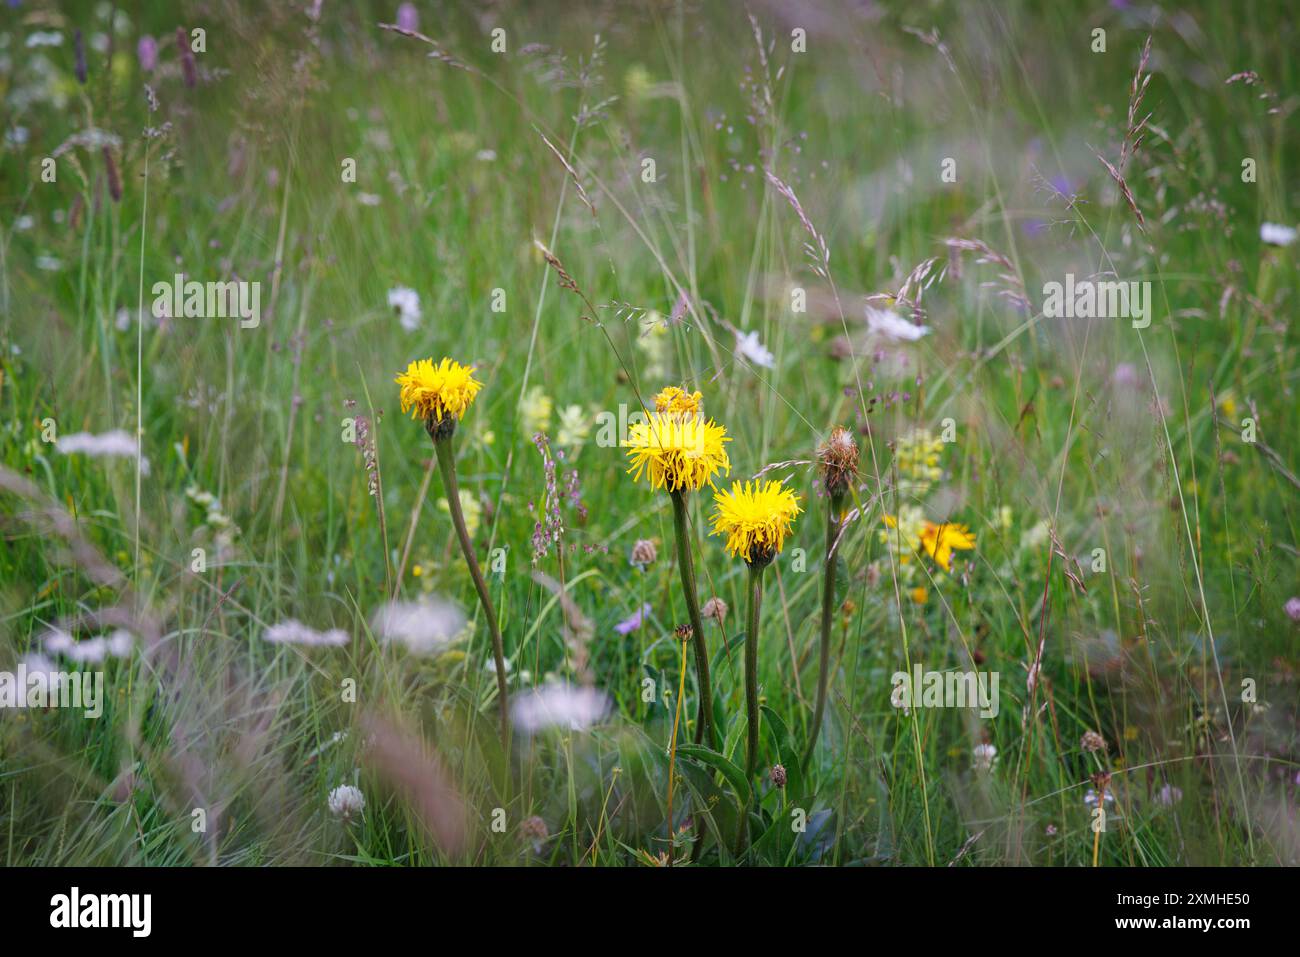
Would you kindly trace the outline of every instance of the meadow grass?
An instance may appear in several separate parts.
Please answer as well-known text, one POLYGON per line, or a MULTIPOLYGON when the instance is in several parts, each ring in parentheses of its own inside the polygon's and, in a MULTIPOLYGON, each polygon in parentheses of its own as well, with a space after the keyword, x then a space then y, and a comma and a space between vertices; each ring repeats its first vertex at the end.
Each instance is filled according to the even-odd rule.
POLYGON ((1261 223, 1295 223, 1295 29, 1284 3, 1205 4, 1165 10, 1138 4, 596 4, 553 9, 419 4, 419 37, 390 29, 396 11, 377 4, 210 4, 125 12, 113 31, 100 4, 66 2, 6 10, 0 53, 5 123, 0 271, 0 670, 10 670, 57 626, 83 639, 121 621, 137 638, 134 654, 107 660, 104 716, 51 708, 0 712, 0 840, 5 864, 637 864, 673 863, 1054 865, 1295 864, 1300 856, 1296 625, 1285 609, 1297 586, 1295 248, 1262 244, 1261 223), (685 622, 669 496, 634 481, 601 426, 639 411, 670 383, 702 392, 707 414, 727 427, 733 478, 785 478, 805 509, 766 579, 758 674, 763 720, 758 776, 745 781, 744 568, 710 535, 711 494, 687 501, 701 601, 718 596, 731 611, 707 623, 718 748, 694 746, 695 673, 674 629, 685 622), (588 731, 553 729, 500 746, 489 634, 458 548, 425 428, 400 414, 394 377, 413 359, 448 355, 473 366, 485 387, 456 431, 459 481, 506 645, 512 698, 557 680, 600 689, 611 712, 588 731), (863 452, 839 546, 826 718, 805 767, 817 688, 826 516, 813 456, 835 424, 850 428, 863 452), (1066 275, 1151 282, 1152 324, 1045 317, 1044 285, 1066 275), (999 711, 894 706, 892 676, 914 666, 999 673, 999 711), (152 316, 154 282, 260 281, 262 321, 152 316), (456 603, 467 624, 441 653, 420 656, 378 639, 374 617, 388 600, 456 603), (969 527, 976 541, 947 570, 892 540, 883 518, 908 507, 969 527), (62 453, 50 438, 138 427, 147 462, 62 453), (897 453, 923 429, 936 438, 939 476, 918 486, 897 453), (266 630, 289 620, 350 636, 341 648, 271 643, 266 630), (869 332, 866 303, 932 329, 913 343, 869 332), (207 31, 191 88, 176 47, 176 26, 207 31), (365 812, 343 822, 327 806, 340 784, 360 787, 365 812), (406 329, 387 299, 396 286, 418 292, 422 319, 406 329), (159 67, 145 73, 134 51, 142 34, 160 38, 159 67), (743 855, 734 839, 749 787, 757 809, 743 855), (75 79, 74 28, 87 37, 87 84, 75 79), (743 332, 771 351, 770 368, 738 347, 743 332), (1100 833, 1086 796, 1102 789, 1108 814, 1100 833), (635 541, 657 544, 654 563, 629 562, 635 541), (1133 84, 1149 36, 1148 87, 1133 84))

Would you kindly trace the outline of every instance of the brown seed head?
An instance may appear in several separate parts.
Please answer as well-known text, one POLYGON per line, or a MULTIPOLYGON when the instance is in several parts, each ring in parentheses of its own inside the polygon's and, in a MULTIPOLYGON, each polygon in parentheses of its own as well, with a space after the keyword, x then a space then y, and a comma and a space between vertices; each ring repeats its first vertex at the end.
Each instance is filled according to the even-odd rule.
POLYGON ((839 498, 846 493, 856 477, 859 461, 859 450, 850 431, 837 425, 832 431, 828 439, 817 451, 817 458, 821 466, 822 475, 826 490, 834 498, 839 498))

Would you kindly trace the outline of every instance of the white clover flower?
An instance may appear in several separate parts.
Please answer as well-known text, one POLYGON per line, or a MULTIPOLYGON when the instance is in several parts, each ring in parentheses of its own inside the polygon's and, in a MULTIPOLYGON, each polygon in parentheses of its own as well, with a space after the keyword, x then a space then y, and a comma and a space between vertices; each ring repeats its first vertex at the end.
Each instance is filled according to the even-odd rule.
POLYGON ((59 438, 55 444, 62 454, 83 454, 93 457, 123 457, 136 458, 140 452, 138 442, 124 430, 117 429, 99 435, 83 432, 75 433, 59 438))
POLYGON ((401 644, 414 654, 428 654, 440 651, 460 634, 465 624, 465 617, 459 609, 446 602, 430 600, 417 602, 391 602, 384 605, 372 616, 371 626, 374 633, 383 642, 401 644))
POLYGON ((328 798, 328 807, 331 814, 337 819, 346 824, 361 816, 365 807, 365 797, 358 787, 350 785, 341 785, 330 792, 328 798))
POLYGON ((349 642, 350 636, 342 630, 334 629, 324 632, 316 631, 292 618, 265 629, 263 639, 273 644, 291 644, 307 646, 326 646, 335 647, 345 645, 349 642))
POLYGON ((972 751, 973 767, 979 771, 988 771, 994 766, 997 756, 997 749, 993 744, 983 743, 974 747, 972 751))
POLYGON ((134 647, 135 638, 125 629, 116 629, 108 638, 101 635, 79 641, 60 628, 50 628, 41 639, 42 650, 49 654, 58 655, 78 664, 100 664, 110 657, 122 658, 129 657, 134 647))
POLYGON ((583 732, 602 719, 609 711, 610 701, 604 693, 592 688, 560 683, 549 684, 516 698, 511 709, 515 724, 525 733, 532 734, 549 727, 559 727, 583 732))
POLYGON ((422 317, 419 294, 412 289, 399 286, 389 290, 387 298, 388 305, 398 311, 402 328, 408 332, 413 331, 419 327, 422 317))
POLYGON ((1294 243, 1297 237, 1297 230, 1289 226, 1266 222, 1261 224, 1260 231, 1260 238, 1263 243, 1280 246, 1288 246, 1294 243))

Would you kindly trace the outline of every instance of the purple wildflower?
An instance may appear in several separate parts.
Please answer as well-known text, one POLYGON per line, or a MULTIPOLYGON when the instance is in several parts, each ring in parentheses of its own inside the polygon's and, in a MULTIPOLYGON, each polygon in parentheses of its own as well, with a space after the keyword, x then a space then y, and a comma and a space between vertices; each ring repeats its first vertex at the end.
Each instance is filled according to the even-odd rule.
POLYGON ((620 636, 625 636, 641 627, 645 617, 651 612, 651 607, 647 602, 629 617, 615 625, 615 630, 620 636))

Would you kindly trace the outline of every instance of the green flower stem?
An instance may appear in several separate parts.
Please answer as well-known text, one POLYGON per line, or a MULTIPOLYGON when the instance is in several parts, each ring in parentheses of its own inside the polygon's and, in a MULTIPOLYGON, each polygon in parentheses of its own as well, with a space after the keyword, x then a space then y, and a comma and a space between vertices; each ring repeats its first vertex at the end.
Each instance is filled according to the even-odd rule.
POLYGON ((747 720, 746 776, 751 784, 757 767, 760 723, 757 668, 759 629, 762 599, 764 563, 749 566, 749 586, 748 624, 745 640, 745 681, 747 720))
POLYGON ((757 768, 760 726, 757 668, 759 624, 761 612, 763 576, 767 561, 749 564, 749 585, 747 629, 745 635, 745 684, 747 723, 746 779, 751 789, 750 802, 741 808, 739 825, 737 831, 736 856, 742 855, 749 843, 749 816, 751 808, 757 800, 757 790, 754 784, 754 776, 757 768))
POLYGON ((842 501, 838 496, 831 496, 827 515, 826 544, 827 554, 823 589, 820 640, 819 676, 814 715, 810 736, 801 764, 806 771, 816 745, 824 715, 829 675, 829 664, 836 570, 839 551, 833 550, 840 523, 838 517, 841 511, 842 501))
POLYGON ((682 490, 670 492, 674 509, 675 534, 678 551, 678 562, 690 623, 692 628, 699 697, 697 713, 696 743, 704 742, 716 749, 713 721, 712 696, 707 646, 699 607, 685 495, 682 490))
POLYGON ((500 730, 503 747, 508 747, 510 734, 508 695, 503 641, 494 607, 485 581, 475 556, 474 549, 464 519, 460 501, 452 435, 434 439, 433 443, 454 527, 465 559, 486 617, 492 641, 500 710, 500 730))

